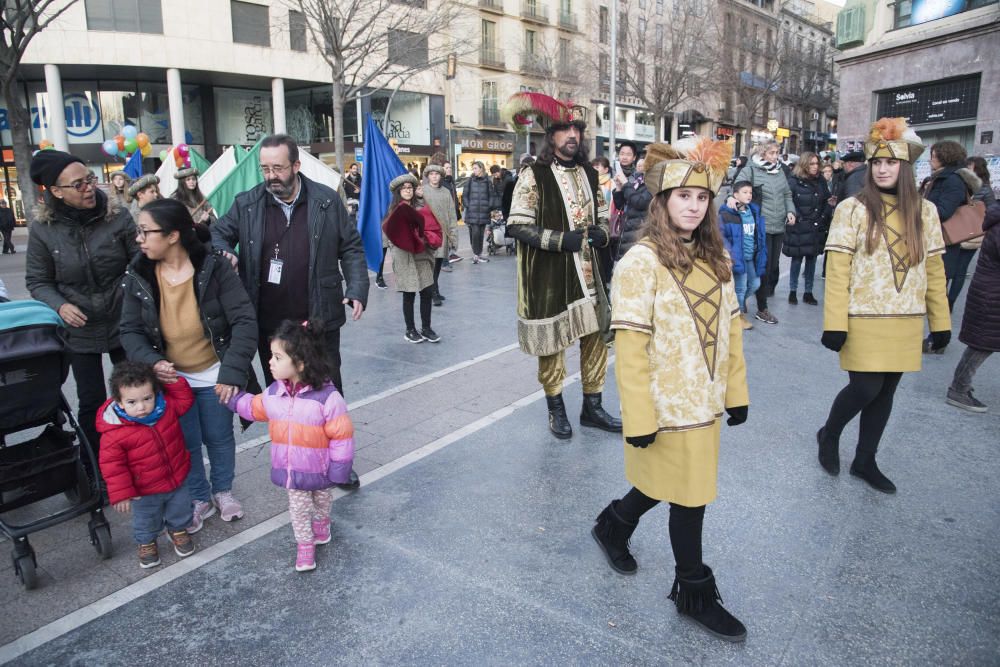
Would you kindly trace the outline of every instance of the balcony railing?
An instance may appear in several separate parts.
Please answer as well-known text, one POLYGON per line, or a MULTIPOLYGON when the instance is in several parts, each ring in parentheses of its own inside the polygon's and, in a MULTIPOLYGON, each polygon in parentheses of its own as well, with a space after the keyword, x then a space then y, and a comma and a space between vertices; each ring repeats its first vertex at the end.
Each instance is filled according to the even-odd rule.
POLYGON ((573 31, 578 31, 578 22, 575 14, 570 13, 560 12, 558 26, 563 29, 573 31))
POLYGON ((478 5, 480 9, 497 13, 502 14, 504 13, 503 0, 478 0, 478 5))
POLYGON ((479 125, 484 126, 499 127, 504 126, 500 119, 500 115, 498 107, 494 104, 491 104, 484 102, 479 111, 479 125))
POLYGON ((548 25, 548 15, 546 7, 530 1, 524 0, 521 5, 521 17, 526 20, 548 25))
POLYGON ((545 76, 549 74, 549 67, 544 58, 538 54, 528 53, 522 53, 521 58, 521 71, 528 74, 532 74, 541 76, 545 76))
POLYGON ((505 57, 502 51, 493 47, 482 47, 480 50, 480 66, 497 69, 506 69, 505 57))

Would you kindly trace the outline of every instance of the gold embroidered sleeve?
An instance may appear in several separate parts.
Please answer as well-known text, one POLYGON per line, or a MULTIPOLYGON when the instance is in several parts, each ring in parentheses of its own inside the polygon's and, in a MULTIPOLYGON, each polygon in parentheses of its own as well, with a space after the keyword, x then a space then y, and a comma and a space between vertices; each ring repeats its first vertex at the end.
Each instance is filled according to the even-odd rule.
POLYGON ((857 207, 861 205, 856 198, 851 197, 840 203, 837 207, 834 214, 827 239, 825 249, 829 251, 854 254, 857 248, 859 216, 854 215, 857 207))
POLYGON ((946 288, 946 275, 941 253, 926 257, 927 291, 925 297, 925 301, 930 332, 951 331, 951 317, 946 288))
POLYGON ((827 253, 826 264, 826 274, 824 301, 824 331, 848 331, 848 311, 850 295, 850 283, 853 257, 853 253, 836 251, 827 253))
POLYGON ((926 200, 922 200, 922 216, 924 243, 927 257, 944 254, 946 249, 943 237, 942 225, 940 221, 936 206, 926 200))
POLYGON ((605 199, 602 190, 598 189, 595 195, 597 199, 597 212, 598 218, 596 224, 602 228, 605 232, 609 232, 609 219, 610 215, 609 210, 609 204, 605 199))
POLYGON ((534 172, 529 168, 525 168, 520 173, 516 182, 512 198, 510 211, 507 221, 507 225, 536 225, 537 223, 539 197, 537 184, 534 177, 534 172))
POLYGON ((618 330, 632 330, 648 334, 653 333, 653 314, 656 285, 656 259, 652 251, 644 246, 635 246, 617 264, 611 290, 612 321, 611 328, 618 330))
POLYGON ((729 408, 749 405, 749 393, 746 375, 746 368, 742 340, 743 330, 738 321, 734 321, 730 326, 729 345, 728 373, 725 398, 725 408, 729 408))
POLYGON ((650 334, 641 332, 624 330, 616 333, 615 344, 616 354, 615 365, 616 380, 620 399, 623 428, 623 435, 627 437, 647 435, 659 431, 655 407, 651 392, 652 385, 648 349, 650 334))

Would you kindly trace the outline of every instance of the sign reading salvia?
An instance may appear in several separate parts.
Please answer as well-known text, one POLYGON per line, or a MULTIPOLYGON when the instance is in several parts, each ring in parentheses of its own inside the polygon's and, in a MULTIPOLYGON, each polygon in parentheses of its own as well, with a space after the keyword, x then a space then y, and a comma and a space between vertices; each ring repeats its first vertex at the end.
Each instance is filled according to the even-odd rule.
POLYGON ((878 117, 905 117, 911 125, 946 122, 964 119, 973 119, 977 118, 980 84, 980 75, 878 92, 878 117))

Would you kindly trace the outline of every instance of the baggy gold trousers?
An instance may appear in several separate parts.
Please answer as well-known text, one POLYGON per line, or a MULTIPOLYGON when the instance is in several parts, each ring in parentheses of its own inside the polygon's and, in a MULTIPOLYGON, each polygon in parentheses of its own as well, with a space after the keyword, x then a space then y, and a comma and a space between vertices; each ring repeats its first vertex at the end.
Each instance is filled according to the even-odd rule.
MULTIPOLYGON (((590 394, 602 392, 607 372, 608 351, 599 331, 580 338, 580 358, 583 393, 590 394)), ((538 378, 546 396, 555 396, 562 392, 566 372, 564 351, 558 353, 538 358, 538 378)))

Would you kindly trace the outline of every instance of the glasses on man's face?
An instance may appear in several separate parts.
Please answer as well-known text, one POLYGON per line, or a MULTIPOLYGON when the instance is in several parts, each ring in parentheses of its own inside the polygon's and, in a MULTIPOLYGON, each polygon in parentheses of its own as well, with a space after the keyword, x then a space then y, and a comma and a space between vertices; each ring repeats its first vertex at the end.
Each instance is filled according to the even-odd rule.
POLYGON ((144 241, 149 234, 160 233, 160 234, 164 233, 162 229, 158 228, 149 228, 137 227, 137 237, 140 241, 144 241))
POLYGON ((65 185, 55 185, 52 187, 67 188, 72 188, 78 192, 82 192, 87 188, 95 186, 98 181, 98 178, 92 174, 85 178, 77 180, 65 185))
POLYGON ((265 176, 273 174, 279 176, 287 172, 291 169, 291 164, 282 166, 276 165, 261 165, 260 168, 261 173, 265 176))

